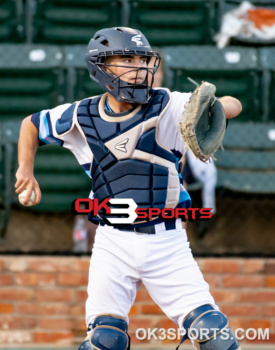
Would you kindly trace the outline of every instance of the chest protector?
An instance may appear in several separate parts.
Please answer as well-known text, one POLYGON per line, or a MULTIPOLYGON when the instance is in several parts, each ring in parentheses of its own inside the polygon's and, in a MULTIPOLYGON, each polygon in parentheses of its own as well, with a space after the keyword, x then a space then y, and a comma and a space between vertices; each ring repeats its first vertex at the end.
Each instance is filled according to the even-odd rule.
MULTIPOLYGON (((158 143, 158 127, 160 119, 170 102, 170 94, 165 90, 153 90, 153 94, 148 104, 137 107, 132 113, 122 117, 110 117, 104 111, 104 106, 106 95, 80 101, 77 111, 77 120, 93 154, 90 171, 93 183, 94 198, 98 198, 100 202, 107 198, 132 198, 140 208, 175 208, 179 202, 180 190, 180 185, 177 168, 177 158, 172 152, 158 143)), ((145 221, 135 221, 135 225, 145 221)), ((104 218, 104 214, 100 213, 100 218, 104 218)))

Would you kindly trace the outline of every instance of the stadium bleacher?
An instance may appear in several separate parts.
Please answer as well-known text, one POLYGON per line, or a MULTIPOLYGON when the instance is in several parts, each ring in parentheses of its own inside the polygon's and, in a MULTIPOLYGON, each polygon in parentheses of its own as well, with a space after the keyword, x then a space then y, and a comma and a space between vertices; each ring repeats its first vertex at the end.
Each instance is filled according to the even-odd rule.
POLYGON ((191 0, 187 1, 167 0, 138 0, 130 0, 129 5, 130 9, 129 26, 135 28, 139 28, 145 35, 148 39, 151 45, 161 46, 168 45, 188 45, 192 44, 199 45, 213 44, 213 34, 218 30, 219 24, 219 14, 220 8, 218 0, 191 0))
POLYGON ((85 45, 73 45, 69 46, 64 46, 64 62, 66 74, 66 83, 67 101, 72 102, 76 100, 80 100, 87 97, 91 96, 95 96, 101 94, 105 92, 96 83, 91 80, 87 71, 85 59, 86 47, 85 45))
POLYGON ((167 82, 171 90, 190 92, 194 90, 194 85, 186 78, 189 77, 198 82, 207 81, 216 85, 217 89, 216 96, 222 96, 231 95, 239 99, 243 105, 243 110, 238 120, 243 121, 250 121, 261 120, 261 116, 259 112, 259 95, 258 97, 260 78, 257 49, 250 48, 230 47, 222 50, 212 46, 190 46, 186 47, 182 46, 173 48, 167 47, 163 49, 166 70, 167 82))
POLYGON ((19 43, 24 41, 25 33, 24 19, 23 0, 0 0, 0 43, 11 42, 15 43, 19 43))
POLYGON ((0 109, 1 121, 15 119, 20 119, 37 111, 53 107, 64 102, 64 71, 61 66, 63 54, 61 48, 56 46, 50 46, 22 44, 15 45, 9 44, 1 44, 0 67, 0 109))
POLYGON ((262 96, 262 105, 263 115, 262 120, 263 122, 267 121, 271 121, 275 122, 275 102, 273 97, 275 94, 275 47, 270 47, 268 48, 259 48, 259 61, 260 69, 262 73, 262 82, 261 86, 262 96))
POLYGON ((227 131, 223 140, 224 152, 220 150, 214 155, 217 159, 216 164, 218 171, 218 186, 235 191, 259 194, 275 194, 275 123, 240 123, 232 121, 227 131))
POLYGON ((104 27, 110 27, 121 25, 122 18, 122 2, 114 0, 95 0, 91 1, 87 0, 49 0, 45 1, 39 0, 28 0, 32 15, 29 22, 30 29, 28 31, 34 43, 61 44, 77 44, 86 43, 91 39, 91 34, 104 27))

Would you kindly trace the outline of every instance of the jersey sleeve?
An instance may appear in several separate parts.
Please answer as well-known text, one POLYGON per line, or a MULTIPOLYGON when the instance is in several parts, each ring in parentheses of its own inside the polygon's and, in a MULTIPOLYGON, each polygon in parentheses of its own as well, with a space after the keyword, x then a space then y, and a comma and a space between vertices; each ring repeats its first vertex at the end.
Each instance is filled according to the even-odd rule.
POLYGON ((185 109, 185 104, 190 100, 192 93, 188 93, 172 92, 171 95, 171 108, 172 116, 176 125, 178 126, 178 124, 182 119, 183 116, 182 116, 185 109))
POLYGON ((31 116, 31 120, 37 129, 39 133, 39 145, 42 145, 54 143, 62 146, 66 138, 66 134, 62 133, 58 129, 59 124, 58 120, 64 119, 64 115, 66 115, 67 119, 71 118, 71 124, 73 119, 73 105, 69 104, 64 104, 52 109, 46 110, 42 110, 41 112, 35 113, 31 116), (70 114, 70 116, 67 115, 70 114))
POLYGON ((183 112, 184 112, 185 108, 184 106, 191 96, 191 93, 172 92, 170 96, 171 96, 171 100, 170 104, 168 108, 162 117, 159 126, 159 140, 162 145, 174 152, 175 151, 180 153, 178 154, 184 154, 185 150, 185 144, 180 132, 179 122, 181 121, 183 112))
POLYGON ((39 134, 39 145, 52 144, 56 144, 68 149, 72 152, 83 169, 90 178, 90 169, 93 156, 92 152, 88 144, 76 126, 73 121, 73 114, 77 104, 64 104, 50 110, 44 110, 38 113, 34 113, 31 117, 32 122, 38 130, 39 134))

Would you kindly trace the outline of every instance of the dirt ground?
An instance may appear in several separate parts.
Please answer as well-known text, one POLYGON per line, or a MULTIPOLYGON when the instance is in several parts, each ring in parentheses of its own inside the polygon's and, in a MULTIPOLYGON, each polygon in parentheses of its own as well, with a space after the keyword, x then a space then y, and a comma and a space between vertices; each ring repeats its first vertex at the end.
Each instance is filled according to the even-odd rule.
MULTIPOLYGON (((193 253, 197 255, 275 255, 275 196, 255 196, 223 192, 217 194, 217 214, 209 221, 188 222, 187 231, 193 253)), ((73 246, 72 233, 74 220, 74 216, 69 213, 54 214, 50 213, 37 213, 29 210, 13 207, 10 214, 10 218, 5 238, 0 241, 0 252, 34 253, 38 252, 64 254, 71 254, 73 246)), ((200 191, 192 192, 193 207, 200 207, 200 191)), ((91 242, 96 227, 91 222, 89 228, 91 242)))

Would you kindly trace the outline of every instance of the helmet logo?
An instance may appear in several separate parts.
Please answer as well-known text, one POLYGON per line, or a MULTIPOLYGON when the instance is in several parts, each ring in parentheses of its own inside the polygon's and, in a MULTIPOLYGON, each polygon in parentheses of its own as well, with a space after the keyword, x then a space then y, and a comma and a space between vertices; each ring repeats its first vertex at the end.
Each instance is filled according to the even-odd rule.
POLYGON ((134 41, 135 42, 137 46, 142 46, 144 45, 142 41, 141 40, 141 34, 137 35, 136 35, 132 37, 131 41, 134 41))
POLYGON ((126 144, 128 143, 129 139, 130 138, 128 138, 124 140, 119 142, 115 145, 115 149, 116 149, 120 151, 127 153, 126 144))

